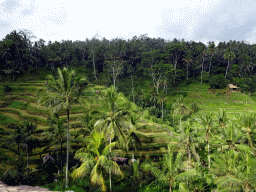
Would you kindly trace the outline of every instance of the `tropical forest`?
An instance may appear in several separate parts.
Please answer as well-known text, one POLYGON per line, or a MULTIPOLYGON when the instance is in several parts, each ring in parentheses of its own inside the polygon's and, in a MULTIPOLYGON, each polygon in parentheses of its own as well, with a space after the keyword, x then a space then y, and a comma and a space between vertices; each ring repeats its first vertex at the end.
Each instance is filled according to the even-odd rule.
POLYGON ((13 31, 0 39, 0 181, 9 186, 29 185, 42 187, 49 191, 71 191, 75 192, 96 191, 126 192, 163 191, 245 191, 249 192, 256 191, 256 45, 238 41, 204 43, 174 39, 150 38, 146 33, 127 40, 119 38, 109 40, 105 38, 99 39, 97 35, 82 41, 65 40, 52 42, 46 42, 42 39, 35 41, 27 31, 13 31))

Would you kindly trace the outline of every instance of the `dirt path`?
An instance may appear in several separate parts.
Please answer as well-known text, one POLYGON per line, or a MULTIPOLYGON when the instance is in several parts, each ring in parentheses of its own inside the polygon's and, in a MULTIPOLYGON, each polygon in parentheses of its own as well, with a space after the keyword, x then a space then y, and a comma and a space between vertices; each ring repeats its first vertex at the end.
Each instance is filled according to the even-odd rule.
POLYGON ((36 186, 36 187, 25 185, 13 186, 9 186, 0 181, 0 192, 49 192, 50 190, 48 189, 36 186))

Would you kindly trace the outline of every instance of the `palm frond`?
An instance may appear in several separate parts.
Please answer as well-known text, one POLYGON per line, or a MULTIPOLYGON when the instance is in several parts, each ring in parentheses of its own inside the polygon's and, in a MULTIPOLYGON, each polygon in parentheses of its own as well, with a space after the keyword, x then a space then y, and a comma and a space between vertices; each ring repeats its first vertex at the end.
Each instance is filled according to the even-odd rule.
POLYGON ((84 164, 83 162, 81 166, 73 171, 72 176, 74 178, 80 177, 84 177, 89 174, 91 169, 93 168, 96 163, 94 160, 88 160, 84 162, 84 164))
POLYGON ((176 176, 176 181, 180 182, 184 182, 188 180, 187 179, 191 180, 195 180, 199 178, 201 176, 200 173, 197 172, 196 169, 191 169, 191 170, 183 172, 176 176))

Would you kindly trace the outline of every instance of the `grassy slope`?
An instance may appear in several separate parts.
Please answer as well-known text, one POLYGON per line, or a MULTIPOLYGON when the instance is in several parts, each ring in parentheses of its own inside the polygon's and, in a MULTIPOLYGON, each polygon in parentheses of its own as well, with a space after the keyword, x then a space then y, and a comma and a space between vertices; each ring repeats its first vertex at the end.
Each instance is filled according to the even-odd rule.
MULTIPOLYGON (((3 92, 2 86, 0 86, 0 127, 7 131, 7 122, 19 122, 25 120, 29 120, 36 123, 39 129, 44 129, 48 128, 46 121, 49 114, 49 110, 42 106, 38 105, 39 98, 46 95, 44 82, 46 80, 37 80, 35 77, 27 81, 25 80, 18 82, 9 82, 9 84, 13 90, 9 95, 4 95, 3 92)), ((189 110, 191 108, 191 104, 194 102, 198 103, 200 110, 196 114, 192 114, 190 118, 194 118, 207 112, 218 112, 220 108, 225 109, 227 112, 229 117, 233 118, 236 113, 247 112, 249 111, 254 112, 256 108, 254 99, 254 96, 250 97, 239 92, 226 95, 215 95, 208 91, 209 86, 205 84, 201 86, 198 84, 191 84, 183 87, 173 88, 169 88, 167 103, 171 104, 180 94, 185 95, 185 104, 189 110)), ((150 118, 141 118, 138 124, 141 128, 137 129, 141 132, 142 138, 142 144, 141 151, 137 155, 161 154, 160 148, 166 145, 166 144, 170 139, 167 133, 166 125, 159 125, 151 121, 150 118)), ((100 106, 94 102, 96 97, 104 95, 105 86, 90 85, 85 94, 91 101, 91 107, 100 110, 100 106), (100 95, 95 95, 95 90, 100 90, 100 95)), ((83 115, 84 107, 80 105, 76 105, 72 107, 72 112, 70 117, 71 123, 71 133, 75 131, 72 127, 72 125, 79 123, 78 118, 83 115)), ((142 85, 144 92, 149 93, 150 82, 141 80, 134 82, 135 86, 142 85)), ((130 88, 124 85, 130 85, 130 79, 128 78, 119 83, 119 87, 125 87, 124 91, 127 96, 130 92, 130 88)), ((5 154, 12 162, 15 157, 15 152, 8 152, 8 150, 0 150, 0 153, 5 154)), ((41 149, 37 149, 30 158, 31 162, 38 160, 41 149)), ((7 169, 9 166, 8 161, 0 161, 0 169, 7 169)), ((61 117, 66 118, 65 111, 61 111, 61 117)), ((12 146, 11 151, 16 150, 12 146)), ((7 139, 8 139, 8 136, 2 136, 7 139)), ((137 108, 134 104, 133 109, 137 108)), ((31 168, 35 167, 32 163, 31 168)))

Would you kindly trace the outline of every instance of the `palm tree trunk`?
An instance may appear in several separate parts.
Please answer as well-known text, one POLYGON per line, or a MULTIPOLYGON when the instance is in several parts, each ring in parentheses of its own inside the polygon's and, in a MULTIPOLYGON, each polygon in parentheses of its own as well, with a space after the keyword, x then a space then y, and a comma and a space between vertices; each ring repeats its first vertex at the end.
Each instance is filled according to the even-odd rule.
POLYGON ((180 128, 181 126, 181 111, 180 113, 180 128))
POLYGON ((203 64, 202 64, 201 77, 201 84, 202 86, 202 81, 203 69, 203 64))
POLYGON ((210 170, 210 152, 209 139, 209 133, 207 133, 207 143, 208 157, 208 167, 210 170))
MULTIPOLYGON (((109 180, 110 188, 110 192, 112 192, 111 181, 111 171, 109 169, 109 180)), ((110 135, 110 145, 111 143, 111 133, 110 135)), ((111 146, 110 148, 110 153, 111 151, 111 146)))
POLYGON ((28 146, 26 146, 27 150, 27 167, 26 174, 27 176, 28 168, 28 164, 29 166, 28 159, 28 146))
POLYGON ((94 52, 93 54, 93 59, 92 57, 93 61, 93 67, 94 73, 93 71, 95 78, 95 79, 98 85, 98 80, 96 74, 96 70, 95 61, 94 52))
POLYGON ((225 79, 227 76, 227 74, 229 66, 229 61, 228 59, 228 64, 226 70, 225 79))
POLYGON ((66 166, 66 183, 65 188, 69 187, 68 186, 68 168, 69 154, 69 109, 67 109, 67 151, 66 166))
POLYGON ((209 67, 209 71, 207 72, 211 73, 210 72, 211 65, 212 57, 211 58, 209 67))
POLYGON ((63 156, 62 149, 63 151, 62 143, 62 139, 61 141, 61 175, 63 172, 63 156))
POLYGON ((134 98, 134 89, 133 84, 132 73, 131 75, 132 87, 132 93, 133 99, 133 103, 135 103, 134 98))
POLYGON ((18 143, 18 161, 20 161, 20 145, 18 143))
POLYGON ((187 66, 187 80, 188 78, 188 64, 187 66))
POLYGON ((176 74, 176 66, 177 64, 175 62, 174 67, 175 73, 174 78, 174 82, 175 84, 176 74))
POLYGON ((17 44, 15 43, 17 51, 18 51, 19 59, 21 64, 22 70, 23 71, 24 70, 22 62, 20 56, 19 50, 17 44))
POLYGON ((162 121, 163 119, 163 100, 162 102, 162 121))

